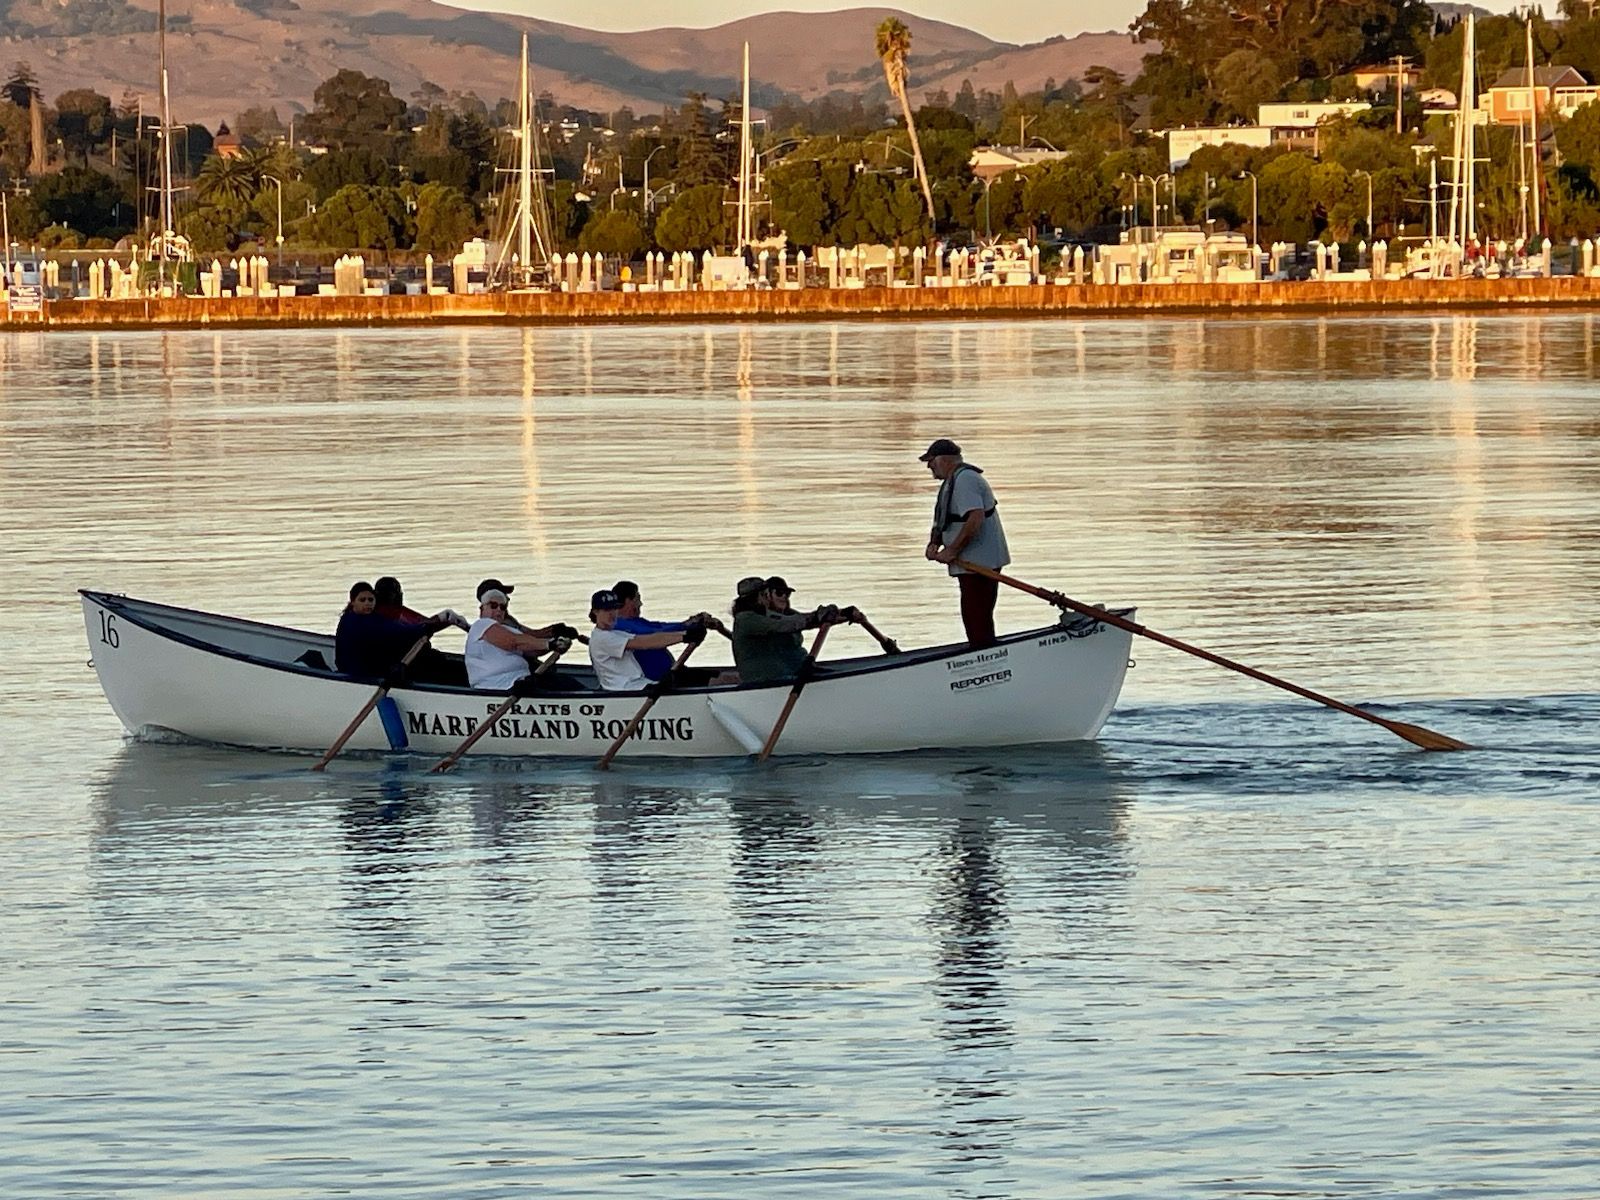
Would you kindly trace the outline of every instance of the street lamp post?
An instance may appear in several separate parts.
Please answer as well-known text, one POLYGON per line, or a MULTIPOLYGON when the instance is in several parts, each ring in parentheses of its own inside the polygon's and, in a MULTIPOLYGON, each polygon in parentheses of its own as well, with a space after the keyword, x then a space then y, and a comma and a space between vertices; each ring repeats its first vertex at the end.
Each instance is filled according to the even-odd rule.
POLYGON ((1352 173, 1358 176, 1365 176, 1367 187, 1366 225, 1366 239, 1370 242, 1374 239, 1373 218, 1373 180, 1370 171, 1358 170, 1352 173))
POLYGON ((983 181, 985 194, 984 199, 985 233, 986 240, 992 240, 992 233, 990 215, 990 202, 989 195, 992 185, 997 179, 1015 168, 1007 167, 994 176, 985 177, 983 181))
POLYGON ((1120 172, 1118 178, 1119 183, 1126 180, 1132 180, 1135 184, 1133 191, 1133 200, 1131 206, 1124 205, 1124 211, 1131 211, 1128 228, 1136 228, 1138 212, 1138 180, 1143 176, 1135 176, 1125 172, 1120 172))
POLYGON ((1251 171, 1241 171, 1238 178, 1248 177, 1251 182, 1252 210, 1251 225, 1252 230, 1251 239, 1252 247, 1259 247, 1258 222, 1258 199, 1257 176, 1251 171))
POLYGON ((1170 181, 1172 177, 1167 172, 1150 179, 1152 190, 1152 210, 1155 215, 1154 224, 1155 228, 1159 229, 1161 224, 1158 191, 1159 182, 1170 181))
POLYGON ((644 160, 643 171, 643 187, 645 199, 645 208, 647 213, 653 212, 653 198, 650 187, 649 178, 649 164, 655 154, 660 152, 666 148, 664 143, 651 150, 644 160))
POLYGON ((754 152, 754 167, 753 194, 760 194, 764 189, 764 181, 765 177, 763 163, 772 156, 787 147, 798 145, 803 139, 796 138, 783 140, 763 150, 754 152))
POLYGON ((264 173, 261 178, 276 185, 277 189, 277 231, 276 235, 277 257, 277 265, 281 276, 283 265, 283 251, 284 241, 282 215, 283 187, 281 179, 264 173))

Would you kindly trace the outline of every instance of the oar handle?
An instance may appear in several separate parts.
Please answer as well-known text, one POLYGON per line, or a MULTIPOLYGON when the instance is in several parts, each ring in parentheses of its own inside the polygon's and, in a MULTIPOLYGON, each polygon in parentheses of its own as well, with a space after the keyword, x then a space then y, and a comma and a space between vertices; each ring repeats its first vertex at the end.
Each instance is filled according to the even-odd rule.
MULTIPOLYGON (((441 773, 447 771, 505 716, 521 697, 514 692, 483 721, 473 731, 455 750, 433 766, 428 773, 441 773)), ((546 673, 553 667, 564 651, 557 650, 550 653, 530 677, 537 677, 546 673)))
POLYGON ((1037 587, 987 567, 957 558, 956 565, 970 572, 988 577, 1049 602, 1059 608, 1074 610, 1102 622, 1179 650, 1228 669, 1385 728, 1408 741, 1427 749, 1438 750, 1471 748, 1467 743, 1414 725, 1385 718, 1215 653, 1190 644, 1098 607, 1074 600, 1061 593, 1037 587))
MULTIPOLYGON (((336 756, 350 738, 390 689, 386 683, 379 686, 326 752, 311 769, 317 772, 324 771, 329 762, 336 756)), ((402 667, 409 665, 428 643, 433 634, 429 633, 418 639, 408 650, 398 663, 402 667)))
POLYGON ((784 706, 757 758, 757 762, 764 762, 770 757, 807 681, 809 670, 815 663, 831 626, 823 623, 818 630, 807 657, 790 691, 784 706))
POLYGON ((857 609, 857 615, 854 622, 859 625, 878 642, 886 654, 896 654, 900 652, 900 648, 895 640, 887 637, 880 632, 864 614, 857 609))
MULTIPOLYGON (((662 693, 658 691, 647 699, 597 763, 597 769, 607 770, 611 762, 643 721, 662 693)), ((664 688, 670 683, 672 672, 683 665, 701 642, 688 642, 675 660, 672 669, 660 682, 664 688)))

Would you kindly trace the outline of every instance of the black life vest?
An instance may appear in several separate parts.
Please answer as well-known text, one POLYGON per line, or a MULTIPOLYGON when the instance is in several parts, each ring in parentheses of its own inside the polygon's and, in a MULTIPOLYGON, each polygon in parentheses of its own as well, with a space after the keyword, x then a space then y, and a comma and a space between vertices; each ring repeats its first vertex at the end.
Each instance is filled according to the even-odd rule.
MULTIPOLYGON (((956 480, 962 471, 973 471, 981 475, 983 470, 971 464, 961 463, 942 484, 936 500, 935 511, 935 524, 941 533, 953 525, 959 525, 965 521, 965 515, 953 514, 950 510, 950 505, 956 480)), ((985 520, 994 515, 996 508, 992 505, 984 510, 985 520)))

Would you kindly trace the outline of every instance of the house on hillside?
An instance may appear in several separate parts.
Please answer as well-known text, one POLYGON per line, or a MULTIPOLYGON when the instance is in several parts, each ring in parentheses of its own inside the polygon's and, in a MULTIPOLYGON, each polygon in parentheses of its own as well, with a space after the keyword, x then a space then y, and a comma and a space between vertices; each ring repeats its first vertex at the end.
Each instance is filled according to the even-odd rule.
POLYGON ((1370 111, 1371 103, 1358 101, 1324 101, 1320 102, 1286 102, 1266 103, 1258 106, 1258 123, 1286 135, 1295 133, 1309 135, 1324 121, 1351 116, 1370 111))
POLYGON ((1043 148, 1011 146, 980 146, 973 150, 969 163, 975 177, 981 181, 992 180, 1009 171, 1067 158, 1068 153, 1043 148))
POLYGON ((1279 145, 1292 149, 1318 152, 1317 129, 1323 121, 1369 112, 1372 106, 1366 102, 1296 102, 1263 104, 1258 107, 1258 121, 1256 125, 1180 128, 1163 131, 1168 141, 1169 166, 1176 170, 1186 165, 1195 151, 1203 146, 1233 144, 1257 148, 1279 145))
POLYGON ((1185 167, 1195 151, 1202 147, 1234 144, 1257 148, 1267 148, 1273 143, 1273 130, 1267 127, 1257 126, 1200 127, 1165 130, 1168 142, 1169 168, 1175 170, 1185 167))
POLYGON ((1593 87, 1577 69, 1567 65, 1551 64, 1534 69, 1531 88, 1527 68, 1513 68, 1503 72, 1479 99, 1479 105, 1493 124, 1512 125, 1527 123, 1532 110, 1543 118, 1556 110, 1568 115, 1578 107, 1595 99, 1600 90, 1593 87))
POLYGON ((254 140, 234 133, 225 121, 219 124, 212 146, 213 152, 218 156, 225 159, 240 157, 246 149, 252 148, 255 144, 254 140))
POLYGON ((1458 106, 1458 96, 1448 89, 1436 88, 1423 89, 1418 96, 1425 115, 1434 115, 1454 112, 1458 106))
POLYGON ((1397 74, 1400 74, 1403 90, 1413 93, 1422 83, 1423 73, 1420 67, 1404 64, 1384 63, 1355 68, 1351 73, 1356 87, 1366 94, 1386 94, 1392 92, 1397 74))
POLYGON ((1371 104, 1366 102, 1283 102, 1258 105, 1258 125, 1272 129, 1274 144, 1283 145, 1292 150, 1308 150, 1314 155, 1320 155, 1319 126, 1326 121, 1351 117, 1371 110, 1371 104))

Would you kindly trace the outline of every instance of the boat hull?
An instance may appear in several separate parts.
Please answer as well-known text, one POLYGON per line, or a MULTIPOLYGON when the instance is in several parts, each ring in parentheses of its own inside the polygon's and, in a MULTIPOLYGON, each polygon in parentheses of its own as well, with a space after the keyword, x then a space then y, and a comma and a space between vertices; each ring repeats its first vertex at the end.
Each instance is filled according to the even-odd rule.
MULTIPOLYGON (((897 656, 837 661, 805 687, 775 751, 787 755, 850 754, 1058 742, 1094 738, 1116 702, 1128 663, 1129 633, 1082 618, 1074 623, 1009 636, 983 652, 947 647, 897 656)), ((372 695, 375 685, 298 663, 305 653, 333 659, 330 637, 92 592, 83 592, 83 614, 93 662, 110 705, 128 732, 137 737, 171 736, 235 746, 321 753, 372 695)), ((742 756, 758 750, 789 696, 786 686, 687 690, 661 696, 622 755, 679 758, 742 756)), ((642 694, 583 691, 520 699, 471 750, 472 755, 598 758, 641 706, 642 694)), ((409 751, 438 757, 452 751, 507 698, 504 694, 423 685, 389 692, 409 751)), ((390 751, 399 748, 374 710, 346 744, 351 751, 390 751)))

